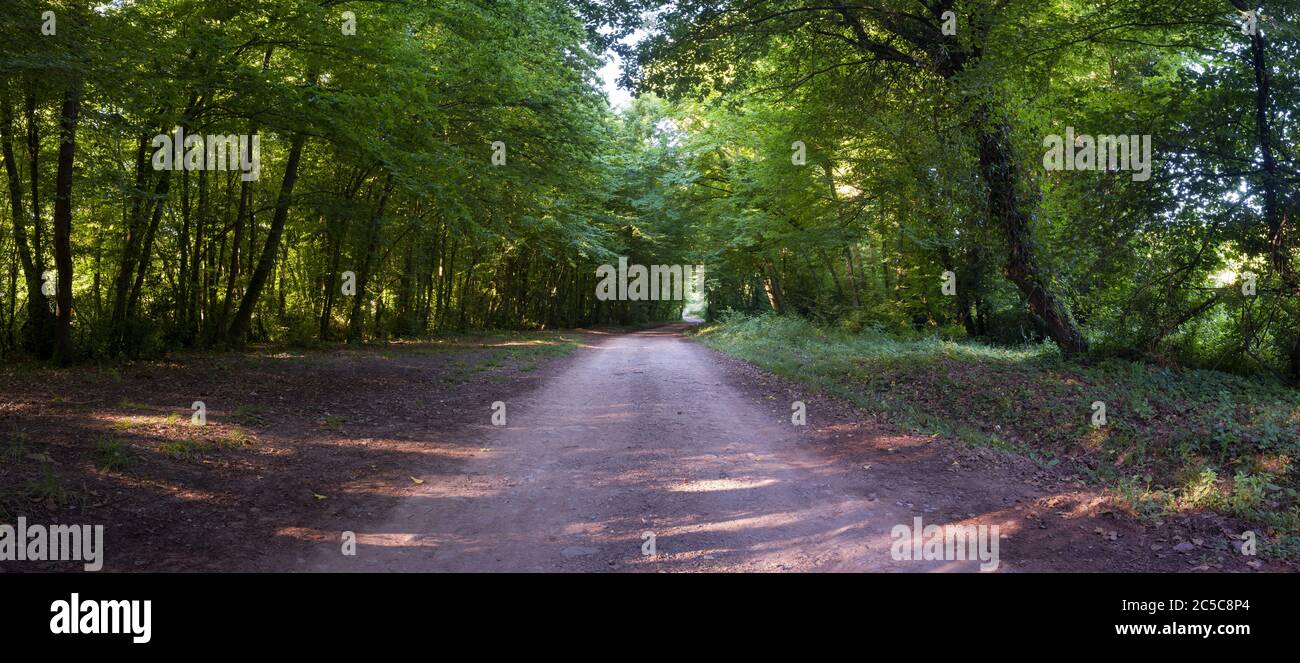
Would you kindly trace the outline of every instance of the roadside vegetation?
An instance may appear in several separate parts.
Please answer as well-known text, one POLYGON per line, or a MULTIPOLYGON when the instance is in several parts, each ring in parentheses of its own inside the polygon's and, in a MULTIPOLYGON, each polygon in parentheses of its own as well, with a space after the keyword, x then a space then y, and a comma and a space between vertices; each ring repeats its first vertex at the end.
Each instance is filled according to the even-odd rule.
POLYGON ((1117 503, 1143 518, 1158 520, 1172 513, 1209 509, 1258 523, 1275 544, 1260 548, 1291 557, 1300 551, 1300 488, 1293 459, 1300 450, 1300 393, 1267 377, 1245 377, 1214 370, 1173 368, 1112 358, 1079 362, 1065 361, 1051 343, 1009 347, 946 339, 938 335, 902 337, 871 329, 855 332, 817 325, 793 316, 725 314, 719 322, 699 329, 699 338, 712 347, 885 416, 898 427, 1027 456, 1047 466, 1063 466, 1092 482, 1106 487, 1117 503), (1093 402, 1106 404, 1106 425, 1093 426, 1093 402))

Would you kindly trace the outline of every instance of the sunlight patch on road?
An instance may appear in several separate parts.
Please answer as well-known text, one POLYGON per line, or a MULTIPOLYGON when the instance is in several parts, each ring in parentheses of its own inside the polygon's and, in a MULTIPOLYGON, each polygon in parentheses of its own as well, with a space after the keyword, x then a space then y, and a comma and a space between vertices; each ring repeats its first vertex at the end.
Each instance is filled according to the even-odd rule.
MULTIPOLYGON (((357 533, 356 543, 362 545, 388 547, 436 547, 441 542, 436 538, 425 534, 403 533, 375 533, 369 534, 357 533)), ((336 541, 340 539, 339 531, 327 531, 303 527, 284 527, 276 530, 276 535, 304 541, 322 542, 327 541, 336 541)))
POLYGON ((661 529, 661 537, 668 536, 692 535, 704 533, 737 532, 752 529, 785 527, 799 524, 809 518, 808 512, 788 512, 786 513, 775 513, 709 522, 676 526, 661 529))
POLYGON ((450 441, 446 443, 433 443, 427 440, 414 440, 372 437, 364 438, 346 437, 329 438, 329 444, 346 447, 358 448, 377 453, 397 453, 436 457, 449 460, 465 460, 476 457, 482 447, 470 442, 462 442, 450 441))
POLYGON ((778 483, 777 479, 718 479, 714 480, 692 481, 671 486, 669 490, 673 492, 710 492, 751 489, 763 487, 778 483))
POLYGON ((466 483, 463 475, 433 475, 425 474, 423 484, 412 484, 408 477, 403 476, 396 479, 371 479, 345 485, 340 492, 346 495, 373 495, 399 498, 409 496, 417 496, 423 498, 479 498, 496 496, 502 491, 485 481, 466 483))

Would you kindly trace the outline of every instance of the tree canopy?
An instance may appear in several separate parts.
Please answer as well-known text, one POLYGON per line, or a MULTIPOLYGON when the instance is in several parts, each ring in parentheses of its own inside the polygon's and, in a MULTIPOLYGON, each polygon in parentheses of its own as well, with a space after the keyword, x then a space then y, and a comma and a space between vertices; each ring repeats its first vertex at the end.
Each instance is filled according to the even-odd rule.
POLYGON ((1050 340, 1066 355, 1111 354, 1300 377, 1300 273, 1297 269, 1297 66, 1300 62, 1300 10, 1290 3, 1047 0, 673 1, 488 0, 345 2, 151 0, 103 3, 14 1, 0 17, 0 139, 7 185, 0 194, 8 220, 0 228, 0 352, 59 360, 150 355, 181 347, 412 337, 471 328, 547 328, 679 318, 681 301, 600 301, 596 268, 617 262, 705 266, 709 313, 771 311, 845 326, 1016 343, 1050 340), (625 108, 609 108, 596 73, 607 50, 624 55, 623 83, 640 94, 625 108))

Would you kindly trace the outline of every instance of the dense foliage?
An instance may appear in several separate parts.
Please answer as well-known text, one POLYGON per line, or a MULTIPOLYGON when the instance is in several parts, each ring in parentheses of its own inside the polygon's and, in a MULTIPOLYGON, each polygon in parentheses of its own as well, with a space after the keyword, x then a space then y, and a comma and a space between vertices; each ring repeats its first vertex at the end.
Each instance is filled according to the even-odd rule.
POLYGON ((677 1, 488 0, 343 2, 153 0, 102 3, 17 0, 0 13, 0 133, 7 186, 0 193, 0 352, 62 359, 148 355, 176 347, 416 336, 468 328, 544 328, 677 317, 682 302, 597 302, 596 268, 625 256, 634 264, 705 264, 709 309, 800 315, 855 330, 922 331, 1008 343, 1049 339, 1066 355, 1095 353, 1300 377, 1300 272, 1296 267, 1300 10, 1290 3, 1049 0, 677 1), (156 135, 260 137, 259 178, 246 180, 239 171, 156 167, 156 135), (1047 138, 1080 135, 1149 137, 1149 179, 1124 169, 1046 170, 1047 138), (611 47, 626 58, 625 82, 642 92, 627 109, 609 109, 595 72, 611 47))
POLYGON ((543 0, 382 3, 177 0, 91 4, 21 2, 0 14, 0 107, 5 176, 0 348, 44 357, 135 356, 180 346, 241 344, 249 340, 362 339, 477 327, 533 328, 577 325, 629 313, 612 306, 597 312, 594 267, 626 252, 628 210, 620 210, 619 189, 631 164, 619 163, 630 136, 610 112, 594 78, 599 61, 579 17, 564 2, 543 0), (241 171, 212 168, 212 153, 195 161, 207 168, 159 168, 157 135, 176 136, 259 136, 260 171, 254 180, 241 171), (52 34, 45 34, 46 10, 53 10, 52 34))
POLYGON ((1091 352, 1254 372, 1300 373, 1300 282, 1296 275, 1300 135, 1296 128, 1300 65, 1300 14, 1294 4, 1241 2, 929 1, 876 0, 867 2, 632 2, 654 16, 628 75, 643 87, 680 101, 669 115, 681 134, 673 200, 710 269, 710 306, 752 312, 768 310, 895 332, 917 329, 1011 343, 1049 338, 1067 354, 1091 352), (1101 170, 1047 170, 1049 137, 1076 135, 1149 137, 1152 154, 1146 173, 1097 157, 1101 170), (956 290, 944 293, 945 272, 950 272, 956 290))

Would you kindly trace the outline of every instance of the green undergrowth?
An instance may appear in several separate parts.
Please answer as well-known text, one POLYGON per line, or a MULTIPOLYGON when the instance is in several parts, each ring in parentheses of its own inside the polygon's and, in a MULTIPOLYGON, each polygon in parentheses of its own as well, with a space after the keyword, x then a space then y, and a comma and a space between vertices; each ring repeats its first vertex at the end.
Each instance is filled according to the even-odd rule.
POLYGON ((1108 488, 1117 501, 1141 517, 1157 520, 1171 513, 1207 509, 1256 523, 1270 534, 1266 550, 1285 557, 1300 557, 1300 483, 1293 463, 1300 446, 1300 393, 1281 383, 1208 370, 1183 370, 1113 359, 1084 364, 1067 361, 1050 345, 1003 347, 933 338, 901 339, 870 330, 855 334, 818 326, 798 318, 769 315, 756 317, 730 316, 698 330, 698 337, 709 346, 882 415, 904 430, 956 439, 973 446, 987 446, 1026 456, 1049 467, 1062 464, 1081 477, 1108 488), (1105 425, 1094 426, 1099 401, 1105 408, 1105 425))

